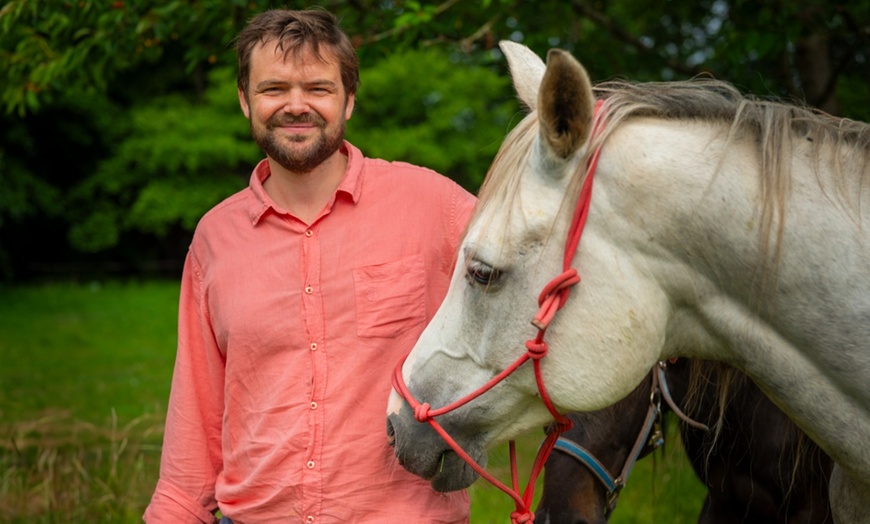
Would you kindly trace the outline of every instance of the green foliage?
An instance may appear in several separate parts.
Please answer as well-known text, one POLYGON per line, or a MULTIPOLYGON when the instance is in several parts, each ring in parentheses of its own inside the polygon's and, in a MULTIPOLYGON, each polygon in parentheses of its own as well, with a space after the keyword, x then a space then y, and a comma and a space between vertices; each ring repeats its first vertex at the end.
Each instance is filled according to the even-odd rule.
POLYGON ((423 50, 410 50, 389 56, 361 72, 362 85, 358 94, 354 115, 348 124, 348 139, 369 156, 405 161, 429 167, 449 176, 474 192, 478 188, 502 140, 510 128, 511 118, 519 112, 508 78, 485 67, 461 63, 456 54, 451 55, 441 47, 423 50))
POLYGON ((70 0, 10 0, 0 10, 0 69, 5 72, 5 80, 0 91, 0 100, 6 112, 14 111, 21 115, 38 110, 57 99, 69 89, 91 93, 104 92, 121 72, 141 64, 153 64, 165 59, 164 52, 176 45, 184 49, 180 59, 189 71, 201 65, 221 62, 231 65, 233 58, 228 45, 237 29, 249 14, 264 8, 267 2, 210 0, 188 1, 119 0, 98 2, 70 0))
POLYGON ((114 246, 125 231, 134 230, 163 237, 175 224, 190 232, 204 213, 224 198, 244 187, 252 165, 262 156, 250 137, 247 122, 239 110, 233 73, 228 69, 216 69, 209 75, 210 86, 202 100, 192 101, 182 96, 170 94, 132 108, 128 115, 119 115, 121 131, 114 152, 99 165, 95 173, 76 187, 72 193, 72 202, 79 215, 70 229, 70 242, 81 251, 97 251, 114 246))
POLYGON ((39 109, 42 104, 52 101, 60 91, 71 85, 76 89, 105 88, 107 70, 126 66, 134 53, 135 40, 126 37, 135 16, 115 7, 104 12, 92 2, 81 2, 13 0, 5 4, 0 13, 0 42, 4 51, 0 57, 0 66, 7 74, 2 93, 2 100, 7 111, 17 110, 21 114, 39 109))
POLYGON ((36 176, 17 158, 0 149, 0 186, 3 190, 0 194, 0 230, 6 220, 20 221, 33 216, 40 210, 51 209, 51 203, 59 200, 60 192, 46 181, 36 176))
POLYGON ((847 77, 840 80, 837 85, 837 96, 844 107, 848 107, 850 116, 853 119, 865 122, 870 122, 870 104, 867 103, 870 98, 870 83, 853 77, 847 77))
MULTIPOLYGON (((250 16, 275 5, 267 0, 9 0, 0 6, 0 105, 0 277, 11 278, 34 259, 43 267, 59 257, 108 257, 122 250, 159 250, 161 245, 183 244, 200 215, 217 201, 245 185, 252 163, 260 158, 236 105, 232 40, 250 16), (45 253, 30 248, 32 231, 40 231, 45 253)), ((865 25, 870 16, 870 0, 834 3, 817 0, 794 4, 768 0, 572 1, 456 0, 358 1, 324 0, 318 4, 336 13, 359 51, 363 82, 347 137, 368 155, 430 166, 475 191, 503 138, 519 117, 497 42, 504 39, 522 42, 543 56, 551 46, 566 49, 582 61, 595 81, 621 77, 636 81, 683 79, 706 73, 731 82, 744 91, 805 102, 833 114, 867 121, 870 46, 865 25)), ((290 0, 289 8, 307 8, 310 3, 290 0)))

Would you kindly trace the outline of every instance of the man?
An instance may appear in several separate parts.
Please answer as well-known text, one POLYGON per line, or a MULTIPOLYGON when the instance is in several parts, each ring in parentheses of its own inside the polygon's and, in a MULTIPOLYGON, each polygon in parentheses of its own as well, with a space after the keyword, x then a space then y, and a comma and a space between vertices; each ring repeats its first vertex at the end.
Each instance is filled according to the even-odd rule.
POLYGON ((178 349, 167 416, 160 479, 143 519, 150 524, 213 523, 218 508, 226 521, 238 524, 287 523, 440 523, 467 522, 469 501, 466 492, 439 494, 398 465, 387 442, 383 414, 389 393, 391 369, 413 344, 445 295, 456 247, 475 199, 453 182, 429 170, 406 164, 367 158, 344 138, 345 122, 352 116, 358 82, 358 62, 353 48, 331 14, 322 10, 291 11, 272 10, 255 17, 237 38, 239 100, 254 137, 267 156, 253 171, 249 187, 223 201, 201 218, 187 256, 181 286, 178 349))

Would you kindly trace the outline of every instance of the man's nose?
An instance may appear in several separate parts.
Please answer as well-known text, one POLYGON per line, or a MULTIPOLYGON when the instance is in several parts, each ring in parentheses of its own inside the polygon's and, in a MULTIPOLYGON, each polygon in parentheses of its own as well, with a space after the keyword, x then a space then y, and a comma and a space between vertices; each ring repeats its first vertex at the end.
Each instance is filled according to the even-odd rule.
POLYGON ((295 88, 287 92, 283 110, 286 113, 296 115, 307 113, 310 109, 305 92, 301 89, 295 88))

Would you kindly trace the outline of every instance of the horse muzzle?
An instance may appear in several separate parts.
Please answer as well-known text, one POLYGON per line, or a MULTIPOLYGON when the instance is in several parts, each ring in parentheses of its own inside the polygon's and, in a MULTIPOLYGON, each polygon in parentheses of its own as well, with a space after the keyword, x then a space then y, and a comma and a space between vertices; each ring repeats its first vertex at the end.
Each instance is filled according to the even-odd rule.
MULTIPOLYGON (((417 422, 410 406, 404 403, 400 410, 387 416, 386 423, 387 438, 400 465, 409 472, 429 481, 433 489, 438 492, 448 492, 464 489, 471 485, 479 476, 445 441, 428 423, 417 422)), ((478 463, 485 466, 488 454, 480 447, 471 443, 459 445, 478 463)))

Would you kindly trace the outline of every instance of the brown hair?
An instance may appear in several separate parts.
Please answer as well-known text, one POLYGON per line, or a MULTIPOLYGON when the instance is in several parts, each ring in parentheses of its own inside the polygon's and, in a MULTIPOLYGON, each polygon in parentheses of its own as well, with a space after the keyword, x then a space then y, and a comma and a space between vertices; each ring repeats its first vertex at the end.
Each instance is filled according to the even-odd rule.
POLYGON ((318 8, 303 10, 288 10, 278 9, 266 11, 252 18, 236 39, 236 49, 239 65, 237 82, 239 89, 247 95, 250 72, 250 59, 253 48, 273 39, 277 39, 277 45, 284 53, 285 57, 291 54, 297 56, 306 49, 310 49, 323 62, 322 45, 338 59, 342 81, 347 95, 355 93, 360 83, 358 59, 355 50, 346 33, 339 27, 337 19, 331 12, 318 8))

